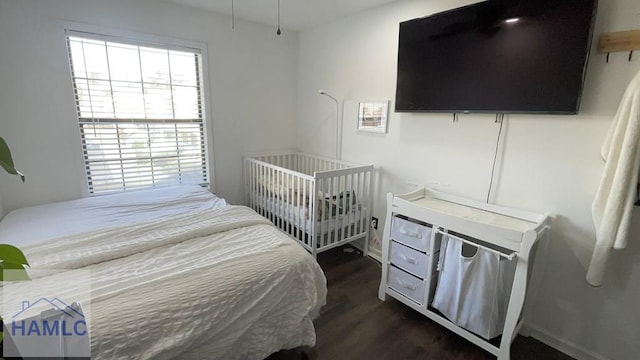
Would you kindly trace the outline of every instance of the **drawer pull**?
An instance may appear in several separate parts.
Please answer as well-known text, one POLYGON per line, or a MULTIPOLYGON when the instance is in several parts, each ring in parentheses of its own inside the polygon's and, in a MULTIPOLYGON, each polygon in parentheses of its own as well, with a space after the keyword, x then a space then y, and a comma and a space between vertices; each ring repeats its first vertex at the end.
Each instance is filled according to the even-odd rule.
POLYGON ((405 255, 402 255, 401 258, 403 260, 410 264, 417 265, 418 263, 417 259, 409 257, 405 255))
POLYGON ((412 237, 417 239, 421 238, 421 236, 419 232, 413 232, 402 229, 401 228, 400 233, 409 237, 412 237))
POLYGON ((416 291, 417 287, 416 286, 405 283, 405 282, 398 278, 397 280, 400 285, 406 289, 413 291, 416 291))

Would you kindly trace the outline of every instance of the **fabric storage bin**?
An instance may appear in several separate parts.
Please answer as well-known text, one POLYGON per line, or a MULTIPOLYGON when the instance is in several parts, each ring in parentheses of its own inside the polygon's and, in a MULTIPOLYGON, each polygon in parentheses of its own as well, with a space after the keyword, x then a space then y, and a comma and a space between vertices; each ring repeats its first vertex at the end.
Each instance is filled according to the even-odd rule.
POLYGON ((429 256, 424 253, 418 251, 393 241, 391 243, 391 250, 390 259, 391 263, 415 275, 423 278, 426 277, 428 269, 428 260, 429 256))
POLYGON ((474 255, 467 257, 462 255, 463 245, 463 240, 456 236, 445 234, 442 239, 439 268, 440 272, 432 306, 454 323, 486 339, 491 339, 502 334, 515 270, 516 261, 507 259, 494 252, 478 247, 474 255))
POLYGON ((427 252, 432 230, 430 227, 423 225, 398 217, 392 217, 391 238, 396 241, 424 252, 427 252))
POLYGON ((416 277, 393 266, 389 266, 389 286, 395 290, 421 305, 424 303, 426 284, 425 280, 416 277))

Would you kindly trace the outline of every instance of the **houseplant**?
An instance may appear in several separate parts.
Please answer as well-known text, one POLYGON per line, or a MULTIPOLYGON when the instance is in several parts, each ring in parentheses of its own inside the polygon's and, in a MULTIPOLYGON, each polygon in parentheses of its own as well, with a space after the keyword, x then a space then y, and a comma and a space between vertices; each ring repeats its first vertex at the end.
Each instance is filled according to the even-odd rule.
MULTIPOLYGON (((27 280, 28 277, 24 267, 29 265, 22 251, 16 247, 8 244, 0 244, 0 281, 4 281, 4 270, 11 270, 16 272, 12 275, 12 280, 27 280)), ((19 176, 24 183, 25 179, 23 174, 15 168, 9 147, 4 139, 0 136, 0 165, 7 173, 19 176)), ((3 332, 0 332, 0 342, 3 338, 3 332)))

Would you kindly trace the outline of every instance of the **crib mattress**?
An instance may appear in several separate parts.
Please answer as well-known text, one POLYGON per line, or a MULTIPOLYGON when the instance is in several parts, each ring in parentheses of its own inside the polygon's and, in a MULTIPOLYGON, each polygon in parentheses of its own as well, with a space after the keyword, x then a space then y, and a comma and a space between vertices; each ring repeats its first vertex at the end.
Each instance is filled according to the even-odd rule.
MULTIPOLYGON (((313 222, 311 218, 311 210, 308 206, 300 204, 293 204, 280 198, 262 195, 253 197, 253 201, 257 206, 265 211, 274 215, 298 228, 303 230, 306 234, 311 234, 313 222)), ((319 235, 323 232, 330 232, 336 229, 341 229, 354 224, 364 219, 366 212, 360 204, 356 204, 351 210, 343 215, 338 215, 332 216, 327 219, 317 220, 315 223, 315 234, 319 235)))

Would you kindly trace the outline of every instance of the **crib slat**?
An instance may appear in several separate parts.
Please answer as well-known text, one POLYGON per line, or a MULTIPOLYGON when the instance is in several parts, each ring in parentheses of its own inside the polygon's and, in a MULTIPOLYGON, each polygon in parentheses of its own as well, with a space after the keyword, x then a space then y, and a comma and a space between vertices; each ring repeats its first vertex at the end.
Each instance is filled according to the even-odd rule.
POLYGON ((277 186, 277 171, 273 168, 271 168, 270 175, 270 179, 273 179, 272 187, 270 190, 270 198, 271 212, 270 210, 271 217, 271 221, 275 223, 277 226, 277 216, 276 218, 277 210, 277 206, 275 196, 276 196, 274 187, 277 186))
MULTIPOLYGON (((359 223, 360 223, 359 231, 364 233, 369 225, 364 223, 367 221, 366 216, 366 211, 365 214, 361 214, 359 223)), ((367 174, 363 172, 362 175, 362 190, 363 194, 365 194, 369 191, 366 187, 367 174)))
POLYGON ((265 208, 264 207, 262 201, 262 186, 259 185, 262 180, 262 167, 260 164, 256 164, 256 176, 259 178, 256 180, 257 190, 257 197, 258 205, 260 208, 260 215, 264 216, 264 212, 261 210, 265 208))
POLYGON ((254 178, 253 173, 254 163, 249 161, 246 161, 246 170, 245 174, 248 178, 245 179, 245 183, 246 183, 248 187, 247 192, 247 206, 248 206, 255 210, 253 206, 253 193, 254 195, 253 186, 254 178))
POLYGON ((327 229, 327 225, 325 219, 327 215, 327 206, 325 197, 328 190, 328 179, 323 179, 320 181, 321 185, 321 191, 320 195, 321 203, 319 206, 318 210, 320 213, 319 221, 320 227, 320 232, 317 240, 318 244, 320 244, 325 241, 326 234, 328 233, 327 229))
POLYGON ((358 208, 357 210, 359 198, 356 191, 354 190, 353 181, 354 174, 349 174, 349 183, 348 188, 351 189, 354 198, 351 202, 351 210, 349 213, 348 225, 349 223, 347 237, 350 237, 354 235, 355 230, 352 224, 354 224, 358 208))
MULTIPOLYGON (((258 197, 259 205, 261 209, 260 214, 265 217, 264 209, 263 197, 264 199, 263 189, 264 185, 260 186, 259 184, 258 191, 258 197)), ((257 176, 259 177, 258 182, 263 181, 264 177, 263 171, 264 167, 263 166, 258 164, 257 167, 257 172, 258 172, 257 176)))
POLYGON ((344 184, 343 191, 349 195, 349 199, 345 199, 345 206, 342 224, 342 240, 350 236, 351 226, 350 227, 351 214, 353 210, 352 199, 352 194, 350 193, 351 189, 351 183, 350 179, 352 174, 347 174, 349 175, 344 175, 344 184))
MULTIPOLYGON (((273 203, 274 211, 273 209, 275 224, 280 228, 279 220, 280 218, 280 210, 281 212, 279 200, 280 178, 278 169, 274 169, 274 171, 275 187, 272 192, 273 199, 273 203)), ((275 160, 277 166, 278 158, 276 155, 275 160)))
POLYGON ((341 220, 344 212, 340 205, 340 196, 343 188, 342 185, 342 176, 338 176, 334 178, 336 183, 335 198, 336 196, 336 215, 334 221, 334 231, 335 235, 334 242, 338 242, 338 241, 342 240, 342 228, 341 230, 342 221, 341 220))
POLYGON ((331 177, 330 180, 331 185, 331 189, 329 193, 330 198, 329 221, 329 226, 331 226, 331 236, 325 245, 332 244, 337 241, 337 226, 338 212, 337 205, 338 204, 334 205, 333 200, 333 196, 335 196, 337 202, 337 182, 335 177, 331 177), (334 206, 335 208, 335 216, 334 213, 334 206))
MULTIPOLYGON (((304 243, 308 246, 312 235, 312 231, 309 231, 310 234, 305 238, 305 232, 307 232, 308 218, 314 215, 312 207, 315 203, 312 199, 311 194, 307 193, 307 180, 303 180, 303 193, 309 200, 308 204, 306 205, 308 210, 302 220, 302 231, 301 235, 304 243)), ((310 189, 309 187, 309 191, 311 191, 310 189)), ((302 200, 305 201, 305 199, 302 200)))
MULTIPOLYGON (((362 194, 362 189, 360 186, 360 182, 362 179, 361 173, 357 172, 359 173, 352 174, 354 175, 356 179, 355 188, 355 193, 358 194, 362 194)), ((353 228, 355 232, 360 232, 360 218, 362 218, 362 210, 360 210, 360 212, 353 223, 353 228)))
POLYGON ((258 201, 260 200, 258 188, 258 175, 259 165, 255 163, 253 163, 253 171, 252 169, 253 177, 253 192, 254 198, 253 202, 254 210, 256 210, 257 211, 259 206, 258 201))
POLYGON ((249 189, 250 207, 255 210, 255 183, 256 179, 255 172, 255 165, 257 165, 253 162, 249 162, 249 168, 250 174, 248 179, 250 183, 249 185, 250 187, 249 189))
MULTIPOLYGON (((280 228, 284 230, 287 234, 288 233, 287 229, 289 220, 288 214, 289 214, 288 191, 288 174, 280 171, 282 180, 282 186, 280 187, 281 199, 278 201, 281 206, 281 213, 282 215, 280 221, 281 223, 280 228)), ((286 155, 283 159, 283 163, 286 163, 286 155)))
POLYGON ((288 212, 287 217, 287 231, 292 237, 294 233, 295 217, 295 205, 294 194, 293 192, 295 188, 293 183, 293 179, 291 174, 286 174, 287 178, 287 208, 288 212))
POLYGON ((265 186, 264 190, 265 200, 265 213, 267 218, 271 221, 272 221, 272 217, 271 213, 272 209, 270 205, 271 199, 271 190, 272 172, 272 168, 270 167, 265 167, 265 186))
MULTIPOLYGON (((363 191, 364 189, 365 178, 364 174, 360 173, 362 174, 358 174, 359 179, 358 187, 360 187, 360 191, 363 191)), ((357 227, 358 225, 358 230, 360 233, 363 229, 363 225, 362 222, 364 221, 363 219, 362 212, 359 217, 358 215, 357 227)))
POLYGON ((278 226, 282 230, 283 226, 282 222, 284 213, 284 205, 282 201, 283 178, 281 171, 277 170, 276 171, 277 187, 274 195, 275 201, 276 207, 277 205, 276 212, 278 226))

